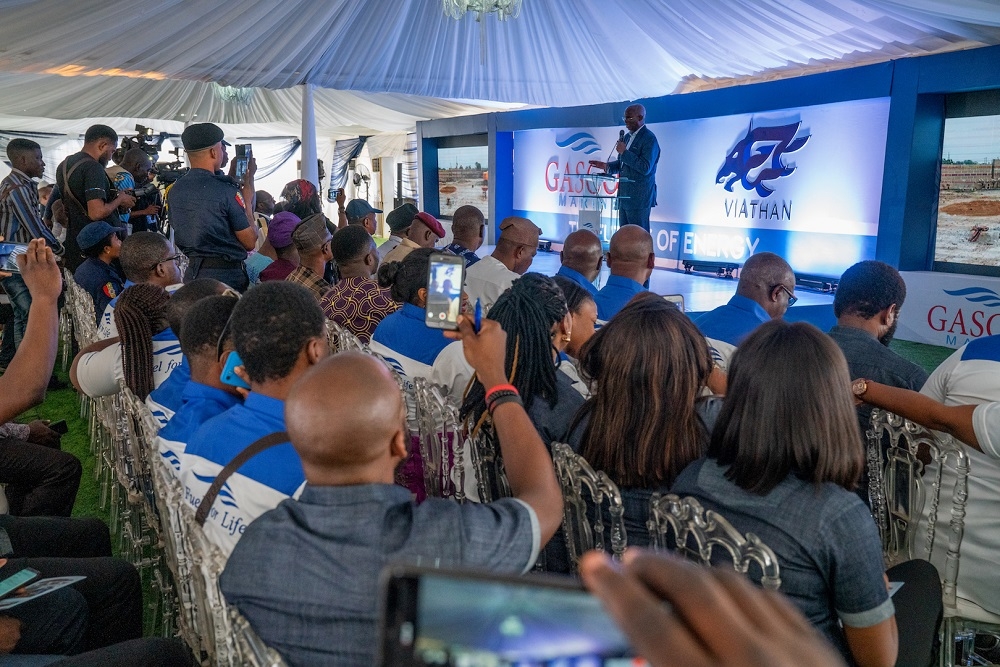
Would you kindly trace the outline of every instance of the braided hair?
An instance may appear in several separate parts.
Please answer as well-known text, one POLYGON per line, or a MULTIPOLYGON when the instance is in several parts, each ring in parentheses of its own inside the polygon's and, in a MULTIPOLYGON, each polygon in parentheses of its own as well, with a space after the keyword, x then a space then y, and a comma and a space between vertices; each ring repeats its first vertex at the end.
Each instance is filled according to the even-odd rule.
POLYGON ((115 321, 121 340, 124 379, 127 387, 140 399, 145 399, 154 388, 153 365, 153 336, 167 328, 165 312, 169 297, 168 293, 161 287, 148 283, 141 283, 130 287, 122 292, 114 312, 115 321))
MULTIPOLYGON (((539 398, 547 401, 550 407, 555 407, 557 400, 557 369, 552 338, 552 327, 567 315, 568 309, 563 293, 552 278, 536 273, 528 273, 513 282, 513 286, 501 295, 489 312, 488 318, 498 322, 507 334, 507 346, 505 362, 506 374, 521 396, 525 409, 529 411, 534 399, 539 398)), ((477 427, 486 411, 485 396, 486 389, 475 376, 468 389, 460 411, 461 418, 471 417, 477 427)))

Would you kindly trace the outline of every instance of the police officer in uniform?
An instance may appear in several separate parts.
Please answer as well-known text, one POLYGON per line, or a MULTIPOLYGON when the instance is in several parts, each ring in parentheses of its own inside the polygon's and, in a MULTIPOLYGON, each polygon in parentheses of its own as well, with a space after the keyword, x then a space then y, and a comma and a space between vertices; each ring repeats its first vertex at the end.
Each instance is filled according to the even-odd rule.
POLYGON ((242 292, 250 285, 244 262, 248 251, 254 249, 257 237, 253 220, 255 203, 254 176, 257 163, 251 158, 242 187, 233 177, 235 164, 231 166, 229 177, 220 170, 228 160, 223 130, 211 122, 189 125, 182 134, 182 142, 191 167, 189 172, 176 181, 168 193, 167 200, 176 246, 189 257, 190 263, 184 278, 185 283, 201 277, 216 279, 242 292))

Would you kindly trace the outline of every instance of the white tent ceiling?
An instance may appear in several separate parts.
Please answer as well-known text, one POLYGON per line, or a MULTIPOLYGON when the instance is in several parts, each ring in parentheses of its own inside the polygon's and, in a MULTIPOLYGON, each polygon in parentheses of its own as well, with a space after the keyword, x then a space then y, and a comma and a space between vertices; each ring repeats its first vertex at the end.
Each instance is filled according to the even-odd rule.
POLYGON ((325 137, 407 131, 417 119, 448 117, 519 104, 562 106, 641 98, 911 56, 1000 43, 1000 0, 525 0, 521 17, 500 24, 492 15, 478 25, 470 15, 458 22, 444 16, 439 0, 158 0, 143 4, 122 0, 0 0, 0 118, 98 118, 160 119, 182 123, 193 118, 233 124, 264 124, 298 135, 301 93, 293 85, 316 84, 317 131, 325 137), (257 89, 248 101, 225 101, 210 82, 257 89))

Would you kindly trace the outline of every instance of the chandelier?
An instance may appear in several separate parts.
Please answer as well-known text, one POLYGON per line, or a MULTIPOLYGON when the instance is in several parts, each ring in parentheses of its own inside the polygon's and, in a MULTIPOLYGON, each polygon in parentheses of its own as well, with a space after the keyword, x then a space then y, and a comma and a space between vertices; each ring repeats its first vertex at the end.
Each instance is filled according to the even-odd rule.
POLYGON ((457 20, 461 19, 469 12, 476 12, 476 22, 481 22, 484 15, 494 13, 499 21, 510 19, 515 19, 520 15, 522 0, 443 0, 443 6, 445 15, 457 20))
POLYGON ((222 101, 245 106, 249 106, 254 96, 254 88, 237 87, 220 85, 213 82, 212 85, 214 95, 222 101))

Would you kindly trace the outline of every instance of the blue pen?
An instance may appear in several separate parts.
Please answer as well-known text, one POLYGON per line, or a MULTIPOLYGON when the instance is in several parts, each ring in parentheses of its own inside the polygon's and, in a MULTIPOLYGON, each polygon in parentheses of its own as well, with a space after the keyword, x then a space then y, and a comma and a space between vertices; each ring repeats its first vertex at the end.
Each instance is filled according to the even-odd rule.
POLYGON ((479 333, 481 329, 482 319, 482 311, 481 300, 477 298, 477 299, 474 311, 474 329, 476 333, 479 333))

